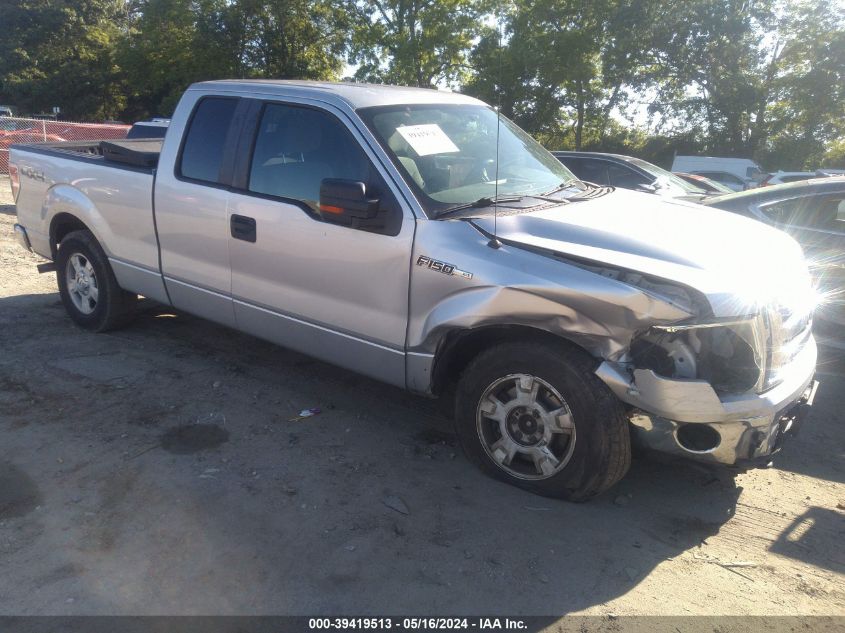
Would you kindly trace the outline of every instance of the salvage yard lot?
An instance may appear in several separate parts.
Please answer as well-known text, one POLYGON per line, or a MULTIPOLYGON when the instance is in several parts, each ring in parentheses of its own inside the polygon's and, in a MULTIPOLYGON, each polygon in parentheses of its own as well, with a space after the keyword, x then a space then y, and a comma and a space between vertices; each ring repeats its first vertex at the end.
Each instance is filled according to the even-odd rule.
POLYGON ((132 327, 100 336, 81 331, 64 315, 53 275, 37 275, 35 258, 15 246, 12 234, 14 215, 6 179, 0 183, 0 614, 564 614, 845 614, 845 360, 826 352, 819 369, 821 385, 811 424, 789 443, 774 468, 738 475, 640 457, 620 485, 590 503, 578 505, 536 497, 484 477, 464 459, 449 426, 432 402, 146 301, 132 327), (318 416, 292 421, 300 409, 320 407, 318 416))

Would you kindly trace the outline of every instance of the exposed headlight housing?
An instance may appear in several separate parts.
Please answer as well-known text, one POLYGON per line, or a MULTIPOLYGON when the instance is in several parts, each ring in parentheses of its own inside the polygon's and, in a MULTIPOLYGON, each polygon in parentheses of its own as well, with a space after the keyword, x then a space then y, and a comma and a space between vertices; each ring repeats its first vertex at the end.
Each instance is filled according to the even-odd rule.
POLYGON ((734 394, 752 391, 762 393, 778 385, 783 380, 782 373, 809 340, 811 333, 810 314, 794 315, 782 308, 768 307, 757 315, 736 319, 687 324, 662 325, 654 326, 632 342, 630 353, 633 364, 639 368, 651 369, 659 375, 670 378, 700 379, 708 381, 718 394, 734 394))
MULTIPOLYGON (((677 307, 692 315, 691 322, 654 326, 633 340, 628 354, 635 368, 652 369, 657 374, 666 378, 707 380, 718 394, 761 393, 768 391, 783 381, 783 373, 811 338, 811 319, 814 302, 803 300, 811 288, 806 268, 790 284, 784 281, 782 297, 792 308, 786 308, 774 300, 752 315, 727 319, 713 319, 711 306, 703 295, 691 288, 634 271, 610 267, 591 262, 558 256, 563 261, 603 276, 628 284, 677 307)), ((759 299, 753 298, 742 304, 760 306, 759 299)))

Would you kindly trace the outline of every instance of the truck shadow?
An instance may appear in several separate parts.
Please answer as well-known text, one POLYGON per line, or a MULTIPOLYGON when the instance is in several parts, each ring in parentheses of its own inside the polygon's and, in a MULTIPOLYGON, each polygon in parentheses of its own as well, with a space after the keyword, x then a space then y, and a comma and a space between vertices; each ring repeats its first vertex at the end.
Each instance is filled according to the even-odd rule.
MULTIPOLYGON (((169 596, 159 588, 156 604, 125 603, 133 581, 123 579, 124 594, 97 596, 108 612, 166 612, 171 604, 201 612, 248 613, 256 609, 269 613, 316 613, 563 614, 600 605, 629 592, 661 564, 705 543, 734 516, 742 489, 733 478, 692 465, 639 458, 617 488, 586 504, 571 504, 531 495, 483 476, 462 457, 449 421, 439 414, 436 403, 147 301, 130 329, 96 336, 76 329, 64 315, 56 294, 0 298, 0 339, 8 358, 0 367, 0 403, 15 397, 1 380, 25 381, 27 376, 51 376, 49 381, 30 378, 26 404, 0 423, 2 433, 25 432, 49 423, 66 460, 77 435, 86 437, 82 445, 121 434, 136 445, 131 454, 105 443, 94 450, 105 461, 96 467, 120 473, 129 458, 140 472, 122 520, 144 524, 166 511, 182 517, 203 538, 180 542, 185 569, 166 565, 173 555, 155 534, 134 530, 131 543, 116 538, 108 559, 205 579, 201 584, 168 579, 169 596), (206 421, 211 414, 227 429, 226 464, 216 461, 218 453, 176 454, 155 450, 159 436, 187 420, 206 421), (59 426, 50 422, 54 399, 77 392, 80 384, 101 394, 96 408, 75 407, 59 426), (192 471, 185 480, 180 463, 201 464, 215 484, 210 491, 192 471), (321 415, 291 423, 301 408, 321 407, 321 415), (179 508, 168 505, 179 494, 179 508)), ((772 549, 813 563, 819 555, 817 542, 783 541, 772 549)), ((140 573, 137 578, 136 601, 159 579, 140 573)), ((83 562, 92 575, 105 573, 94 555, 83 562)), ((60 528, 74 523, 59 507, 53 521, 60 528)), ((41 488, 58 485, 44 473, 41 488)), ((96 579, 98 586, 110 586, 108 577, 96 579)), ((48 548, 46 556, 65 556, 48 548)))
POLYGON ((792 522, 780 535, 776 542, 771 545, 770 550, 775 553, 812 564, 840 574, 845 574, 845 550, 841 547, 829 547, 830 543, 841 543, 845 532, 845 517, 841 512, 819 507, 811 507, 802 515, 795 518, 792 522))

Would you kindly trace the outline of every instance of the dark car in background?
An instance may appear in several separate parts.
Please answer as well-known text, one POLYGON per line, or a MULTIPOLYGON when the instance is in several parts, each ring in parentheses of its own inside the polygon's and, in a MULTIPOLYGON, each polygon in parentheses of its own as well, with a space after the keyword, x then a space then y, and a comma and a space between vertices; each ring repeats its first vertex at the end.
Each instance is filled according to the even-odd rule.
POLYGON ((170 123, 170 119, 154 119, 147 121, 140 121, 133 124, 126 136, 127 140, 146 139, 162 139, 164 138, 170 123))
POLYGON ((708 199, 702 204, 752 217, 781 229, 793 236, 802 246, 821 295, 816 312, 817 330, 821 337, 840 346, 845 345, 845 262, 845 176, 820 178, 750 190, 708 199))
POLYGON ((655 165, 634 157, 607 153, 563 151, 555 151, 551 153, 581 180, 595 184, 653 193, 664 197, 681 199, 698 202, 707 195, 704 190, 655 165))

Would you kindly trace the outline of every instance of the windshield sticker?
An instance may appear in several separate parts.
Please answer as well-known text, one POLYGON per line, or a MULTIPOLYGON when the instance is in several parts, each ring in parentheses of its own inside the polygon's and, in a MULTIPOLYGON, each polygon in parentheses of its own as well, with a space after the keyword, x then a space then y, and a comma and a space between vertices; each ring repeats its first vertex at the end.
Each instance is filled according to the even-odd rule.
POLYGON ((422 125, 402 126, 397 128, 397 131, 419 156, 426 156, 434 154, 459 152, 460 150, 437 124, 420 124, 422 125))

